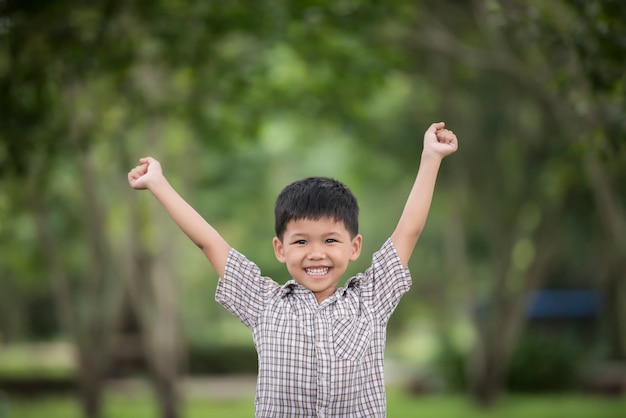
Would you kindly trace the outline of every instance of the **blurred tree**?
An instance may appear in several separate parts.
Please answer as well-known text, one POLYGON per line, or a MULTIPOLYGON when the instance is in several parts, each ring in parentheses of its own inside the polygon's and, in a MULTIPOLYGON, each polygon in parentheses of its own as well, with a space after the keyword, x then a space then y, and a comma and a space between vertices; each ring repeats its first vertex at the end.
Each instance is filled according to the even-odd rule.
MULTIPOLYGON (((177 337, 177 302, 169 275, 172 249, 160 229, 162 212, 151 213, 110 183, 132 164, 129 157, 141 150, 168 150, 164 139, 171 126, 188 125, 190 131, 213 152, 221 155, 253 142, 261 120, 279 111, 343 120, 351 114, 355 100, 368 96, 388 60, 383 49, 368 50, 373 39, 372 23, 390 8, 373 2, 223 2, 101 1, 77 5, 72 2, 2 2, 0 29, 0 105, 4 111, 0 133, 0 173, 6 196, 16 207, 3 212, 7 216, 26 210, 31 216, 39 249, 31 248, 32 257, 42 263, 35 272, 49 279, 62 332, 76 342, 80 388, 86 417, 101 415, 101 394, 112 351, 118 344, 116 334, 120 309, 128 299, 136 308, 144 332, 142 344, 152 369, 163 417, 179 416, 175 380, 179 371, 180 341, 177 337), (113 213, 121 197, 132 203, 130 243, 123 243, 126 233, 113 234, 113 213), (347 74, 339 85, 336 73, 347 74), (121 254, 115 244, 130 250, 121 254)), ((3 245, 7 245, 9 227, 3 231, 3 245)), ((259 186, 252 182, 241 187, 253 190, 259 186)), ((19 275, 29 272, 12 270, 19 275)))
MULTIPOLYGON (((501 389, 507 362, 524 320, 524 303, 527 292, 542 284, 561 263, 574 263, 579 254, 564 255, 562 250, 566 245, 577 251, 587 247, 580 241, 572 246, 564 237, 578 236, 574 231, 590 222, 581 211, 567 210, 573 207, 586 207, 584 200, 593 195, 600 216, 591 223, 592 227, 605 225, 606 237, 594 237, 597 246, 605 248, 607 270, 604 274, 614 290, 610 299, 623 298, 623 290, 617 291, 624 279, 615 267, 624 261, 624 227, 623 196, 611 185, 623 178, 624 132, 623 112, 624 106, 622 61, 626 32, 623 25, 624 8, 615 1, 578 2, 574 1, 554 2, 476 1, 459 8, 428 1, 420 11, 424 24, 418 26, 411 38, 430 78, 441 90, 441 112, 462 119, 466 141, 461 158, 468 164, 455 165, 470 175, 455 179, 472 191, 461 209, 466 222, 461 229, 466 232, 470 262, 458 271, 469 279, 482 275, 488 279, 471 292, 486 297, 477 316, 476 326, 478 339, 470 368, 471 387, 478 400, 487 405, 493 403, 501 389), (463 101, 481 102, 481 113, 464 111, 463 101), (589 187, 581 192, 580 181, 587 179, 589 187)), ((618 323, 624 314, 615 311, 611 316, 618 323)), ((622 351, 622 343, 614 343, 614 352, 622 351)), ((624 338, 618 324, 613 333, 624 338)), ((463 265, 467 257, 454 255, 463 265)), ((611 306, 624 306, 614 300, 611 306)))
POLYGON ((521 8, 522 19, 526 24, 520 27, 522 33, 538 28, 541 37, 548 40, 544 59, 556 93, 561 100, 551 100, 551 108, 556 119, 560 121, 572 146, 579 151, 583 170, 594 204, 600 239, 598 243, 599 253, 603 255, 598 276, 604 286, 609 314, 611 341, 611 357, 616 360, 626 360, 626 336, 624 332, 626 321, 626 278, 625 274, 626 246, 626 195, 616 186, 625 180, 624 164, 626 160, 626 123, 623 115, 626 108, 626 75, 623 70, 623 57, 626 52, 626 5, 616 1, 601 1, 585 2, 577 0, 567 0, 563 6, 538 4, 528 9, 521 8), (563 25, 563 16, 569 16, 570 25, 563 25))
POLYGON ((626 124, 623 117, 626 106, 625 84, 626 76, 623 70, 623 57, 626 52, 626 7, 623 3, 609 0, 588 2, 569 0, 561 3, 523 2, 503 2, 501 20, 504 33, 520 63, 520 68, 528 68, 524 75, 563 134, 564 144, 581 167, 589 188, 589 195, 595 204, 594 228, 601 232, 596 235, 597 276, 605 289, 611 338, 611 356, 618 360, 626 359, 624 326, 625 316, 623 307, 626 302, 625 276, 626 244, 626 195, 614 186, 624 181, 624 163, 626 159, 626 124), (528 47, 529 42, 543 45, 539 52, 528 47), (533 70, 521 65, 532 66, 533 70))

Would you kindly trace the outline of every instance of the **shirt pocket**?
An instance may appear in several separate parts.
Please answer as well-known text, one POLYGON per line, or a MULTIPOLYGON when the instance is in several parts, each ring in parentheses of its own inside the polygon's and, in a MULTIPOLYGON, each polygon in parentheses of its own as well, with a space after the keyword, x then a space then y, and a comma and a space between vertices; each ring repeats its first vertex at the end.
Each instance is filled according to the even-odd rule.
POLYGON ((355 361, 359 361, 369 346, 371 335, 370 326, 365 317, 342 317, 334 320, 333 327, 333 340, 335 356, 341 359, 355 361))

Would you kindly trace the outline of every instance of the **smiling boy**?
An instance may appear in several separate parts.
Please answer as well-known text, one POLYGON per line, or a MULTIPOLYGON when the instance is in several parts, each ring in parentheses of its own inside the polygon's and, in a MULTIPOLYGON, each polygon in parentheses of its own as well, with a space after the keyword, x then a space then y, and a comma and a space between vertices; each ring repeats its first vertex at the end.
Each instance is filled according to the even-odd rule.
POLYGON ((256 265, 234 249, 173 189, 164 177, 159 162, 152 158, 141 158, 140 165, 129 171, 128 180, 133 188, 150 190, 189 238, 201 248, 219 275, 215 299, 252 330, 259 363, 255 406, 257 417, 384 417, 386 413, 383 358, 387 323, 402 295, 411 287, 411 277, 406 266, 427 218, 441 160, 458 149, 457 137, 440 122, 433 124, 426 130, 419 171, 399 221, 392 235, 373 256, 371 268, 349 279, 341 289, 337 287, 351 261, 357 259, 361 253, 362 237, 358 232, 358 207, 356 199, 346 186, 333 179, 314 177, 295 182, 284 188, 276 200, 274 251, 278 260, 285 264, 292 279, 283 285, 263 276, 256 265))
POLYGON ((328 178, 314 177, 295 182, 284 188, 277 199, 275 207, 275 236, 273 240, 275 255, 280 262, 285 263, 288 271, 295 281, 312 292, 319 303, 335 292, 337 286, 348 266, 348 262, 357 259, 360 254, 362 238, 358 231, 358 205, 356 199, 347 187, 337 181, 328 178))

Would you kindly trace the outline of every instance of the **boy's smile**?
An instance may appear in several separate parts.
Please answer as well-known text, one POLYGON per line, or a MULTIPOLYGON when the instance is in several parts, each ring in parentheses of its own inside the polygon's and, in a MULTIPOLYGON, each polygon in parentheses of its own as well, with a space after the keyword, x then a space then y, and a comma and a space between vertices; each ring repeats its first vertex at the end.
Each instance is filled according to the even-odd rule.
POLYGON ((282 239, 274 238, 273 243, 276 256, 279 261, 285 264, 291 276, 300 284, 313 292, 319 304, 334 293, 350 261, 356 260, 360 254, 362 239, 361 234, 352 238, 342 222, 337 222, 330 218, 322 218, 317 220, 305 219, 292 220, 288 223, 282 239))

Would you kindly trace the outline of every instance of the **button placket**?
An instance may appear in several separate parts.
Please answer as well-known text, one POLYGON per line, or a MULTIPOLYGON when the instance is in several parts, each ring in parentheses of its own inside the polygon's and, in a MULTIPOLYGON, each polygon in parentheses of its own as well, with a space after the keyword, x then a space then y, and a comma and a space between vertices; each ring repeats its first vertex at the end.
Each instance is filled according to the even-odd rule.
POLYGON ((317 404, 319 416, 324 416, 323 412, 328 404, 330 397, 330 372, 331 364, 330 351, 328 347, 329 329, 327 311, 322 305, 314 312, 315 342, 315 350, 318 363, 318 369, 317 380, 318 388, 317 393, 318 395, 317 404))

